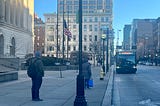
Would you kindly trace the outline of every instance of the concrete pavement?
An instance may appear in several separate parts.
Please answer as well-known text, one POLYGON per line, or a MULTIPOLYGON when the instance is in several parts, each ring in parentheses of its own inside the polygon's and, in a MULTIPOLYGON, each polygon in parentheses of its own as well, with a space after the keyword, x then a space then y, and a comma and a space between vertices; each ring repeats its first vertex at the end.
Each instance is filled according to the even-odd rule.
MULTIPOLYGON (((40 97, 45 101, 38 101, 40 102, 32 101, 31 98, 31 81, 29 77, 27 76, 26 71, 18 71, 19 77, 20 78, 16 81, 7 82, 3 83, 0 83, 0 106, 73 106, 76 94, 76 80, 77 74, 78 76, 77 70, 66 70, 61 73, 58 71, 45 71, 45 76, 43 80, 42 86, 40 90, 40 97)), ((85 91, 85 95, 87 102, 88 106, 110 106, 111 99, 112 93, 112 89, 113 71, 108 72, 104 78, 104 80, 99 80, 99 77, 100 67, 92 67, 93 78, 94 82, 94 87, 90 89, 86 89, 85 91)))

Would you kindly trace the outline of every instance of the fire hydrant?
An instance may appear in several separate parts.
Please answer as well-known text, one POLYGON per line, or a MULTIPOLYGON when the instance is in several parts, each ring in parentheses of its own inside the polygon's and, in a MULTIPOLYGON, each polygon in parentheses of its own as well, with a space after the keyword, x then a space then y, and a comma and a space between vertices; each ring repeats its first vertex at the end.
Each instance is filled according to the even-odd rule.
POLYGON ((103 68, 101 68, 100 75, 100 80, 104 80, 104 73, 103 68))

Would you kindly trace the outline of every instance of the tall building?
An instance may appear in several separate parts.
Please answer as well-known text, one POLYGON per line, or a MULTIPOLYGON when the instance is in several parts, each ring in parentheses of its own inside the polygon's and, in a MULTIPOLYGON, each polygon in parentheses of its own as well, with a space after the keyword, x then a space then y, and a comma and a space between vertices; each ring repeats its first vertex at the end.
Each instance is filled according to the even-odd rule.
MULTIPOLYGON (((101 40, 102 34, 106 34, 106 31, 108 27, 111 31, 112 29, 112 9, 113 5, 112 4, 112 0, 83 0, 82 5, 83 12, 82 27, 83 32, 82 39, 83 41, 82 50, 90 54, 90 60, 94 61, 94 60, 99 58, 100 55, 101 57, 101 40)), ((70 53, 74 51, 78 51, 79 33, 79 24, 77 23, 79 3, 79 0, 58 0, 58 45, 59 51, 58 50, 59 57, 62 57, 63 49, 65 58, 66 58, 68 54, 70 57, 70 53), (72 35, 72 36, 68 41, 68 45, 67 42, 67 36, 65 35, 64 41, 63 38, 63 19, 66 21, 68 29, 69 29, 72 35), (63 45, 63 41, 64 43, 64 48, 63 45)), ((45 34, 46 38, 45 43, 46 44, 45 51, 46 55, 51 55, 56 56, 57 46, 57 13, 52 13, 54 14, 45 14, 46 31, 45 34)), ((111 34, 108 37, 113 38, 111 34)), ((105 43, 105 47, 106 45, 108 43, 105 43)))
POLYGON ((34 52, 39 51, 43 54, 42 55, 44 54, 44 50, 45 38, 45 23, 40 19, 42 18, 39 18, 35 13, 34 18, 34 35, 35 33, 34 42, 34 52))
POLYGON ((136 44, 137 48, 137 57, 138 59, 141 58, 152 57, 154 53, 153 48, 153 26, 155 22, 155 19, 134 19, 132 25, 132 29, 130 30, 132 30, 131 34, 132 32, 131 40, 132 38, 131 46, 135 46, 136 44))
POLYGON ((160 64, 160 18, 159 16, 156 20, 156 21, 153 28, 153 39, 154 43, 153 44, 154 48, 152 49, 154 49, 155 59, 159 60, 157 62, 159 61, 160 64))
POLYGON ((130 40, 131 36, 130 38, 131 29, 131 25, 125 25, 123 31, 124 35, 123 33, 123 49, 126 50, 130 50, 130 40))
POLYGON ((18 57, 23 58, 28 54, 33 53, 33 34, 34 16, 34 0, 0 0, 0 57, 18 57))

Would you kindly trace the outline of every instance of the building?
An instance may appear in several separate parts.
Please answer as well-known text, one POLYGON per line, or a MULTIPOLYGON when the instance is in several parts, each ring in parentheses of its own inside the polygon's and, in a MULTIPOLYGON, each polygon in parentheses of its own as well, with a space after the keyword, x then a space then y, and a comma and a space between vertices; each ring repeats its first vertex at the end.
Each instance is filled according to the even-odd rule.
POLYGON ((160 64, 160 18, 159 16, 156 20, 155 24, 154 22, 153 31, 153 38, 154 44, 153 42, 154 49, 153 47, 154 51, 154 56, 156 65, 159 64, 160 64))
POLYGON ((134 19, 132 24, 131 33, 132 33, 131 40, 131 47, 133 46, 137 46, 137 59, 144 58, 142 59, 147 58, 151 58, 149 59, 153 58, 154 53, 153 44, 153 26, 155 22, 155 19, 134 19))
MULTIPOLYGON (((46 30, 45 35, 46 37, 45 44, 45 51, 46 55, 51 55, 56 56, 57 51, 58 49, 58 55, 59 57, 63 57, 63 52, 65 58, 69 57, 71 52, 74 51, 78 51, 79 33, 79 24, 77 23, 78 13, 77 8, 79 8, 79 0, 58 0, 58 35, 57 32, 57 15, 56 13, 50 14, 45 14, 45 20, 46 26, 45 24, 46 30), (69 29, 72 35, 72 36, 67 42, 67 36, 65 35, 63 39, 63 23, 64 23, 63 19, 66 21, 68 29, 69 29), (63 48, 63 44, 64 42, 64 46, 63 48)), ((83 5, 82 3, 83 9, 83 21, 82 25, 83 33, 82 39, 83 41, 82 46, 82 50, 90 54, 90 60, 95 63, 95 59, 101 58, 101 50, 102 34, 106 34, 106 31, 108 27, 111 31, 112 29, 112 9, 113 5, 112 4, 112 0, 83 0, 83 5)), ((110 36, 114 36, 112 34, 108 34, 109 38, 114 38, 110 36)), ((108 43, 105 43, 105 48, 106 46, 107 48, 106 44, 108 43)), ((107 41, 106 39, 105 38, 105 42, 107 41)), ((109 43, 111 41, 109 40, 108 40, 109 43)))
POLYGON ((123 31, 123 49, 126 50, 130 50, 131 46, 130 48, 130 40, 131 36, 130 38, 131 29, 131 25, 125 25, 123 31))
POLYGON ((44 50, 45 38, 45 23, 40 19, 42 18, 39 18, 35 13, 34 18, 34 35, 35 33, 34 42, 34 52, 39 51, 43 54, 42 55, 44 54, 44 50))
POLYGON ((33 35, 34 17, 34 0, 0 0, 0 40, 0 57, 18 57, 23 58, 28 54, 33 53, 33 35))

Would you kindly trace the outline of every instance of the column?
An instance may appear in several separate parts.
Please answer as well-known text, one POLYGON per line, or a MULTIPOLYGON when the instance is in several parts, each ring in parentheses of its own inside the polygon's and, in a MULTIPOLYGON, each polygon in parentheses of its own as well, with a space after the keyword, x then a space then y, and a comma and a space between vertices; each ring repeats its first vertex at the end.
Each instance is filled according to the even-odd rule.
POLYGON ((17 19, 16 17, 17 22, 17 26, 20 27, 20 21, 21 9, 20 1, 18 0, 17 3, 17 19))
POLYGON ((10 8, 11 4, 10 6, 10 0, 7 0, 6 3, 7 8, 6 9, 6 19, 7 23, 10 23, 10 8))
POLYGON ((15 1, 11 2, 13 3, 13 24, 16 25, 16 2, 15 1))
POLYGON ((0 12, 0 20, 4 21, 5 17, 5 4, 4 0, 0 0, 0 10, 2 10, 2 12, 0 12))

